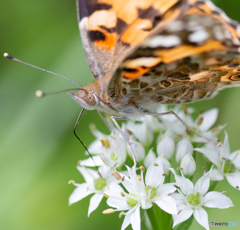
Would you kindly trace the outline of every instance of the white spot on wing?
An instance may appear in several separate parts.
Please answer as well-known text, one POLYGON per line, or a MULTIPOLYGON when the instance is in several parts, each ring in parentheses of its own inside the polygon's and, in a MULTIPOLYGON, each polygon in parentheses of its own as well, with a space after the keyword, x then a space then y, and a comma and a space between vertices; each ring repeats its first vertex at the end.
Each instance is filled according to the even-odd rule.
POLYGON ((189 35, 188 38, 190 42, 198 43, 201 42, 205 41, 209 36, 209 34, 204 30, 200 30, 195 32, 194 32, 189 35))
POLYGON ((142 46, 145 47, 155 48, 158 47, 167 47, 165 48, 177 46, 181 44, 181 40, 178 36, 174 35, 162 36, 163 35, 158 35, 151 38, 149 39, 144 42, 142 46))

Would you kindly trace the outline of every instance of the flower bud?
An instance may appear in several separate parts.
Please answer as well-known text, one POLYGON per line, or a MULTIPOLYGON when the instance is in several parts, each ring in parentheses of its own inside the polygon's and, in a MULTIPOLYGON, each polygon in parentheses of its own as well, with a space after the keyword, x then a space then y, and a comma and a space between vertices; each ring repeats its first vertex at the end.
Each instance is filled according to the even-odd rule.
POLYGON ((180 166, 183 170, 182 171, 184 175, 188 176, 192 176, 196 170, 196 164, 194 159, 190 153, 189 153, 186 155, 185 156, 181 162, 180 166))
POLYGON ((176 149, 176 162, 180 163, 183 159, 188 153, 192 154, 193 152, 193 147, 191 143, 188 139, 184 139, 179 142, 178 143, 176 149))
POLYGON ((127 150, 130 156, 131 157, 132 157, 132 153, 131 149, 132 146, 133 151, 135 155, 136 159, 138 162, 143 160, 145 156, 145 150, 142 144, 135 140, 131 137, 130 138, 130 142, 132 143, 131 148, 129 144, 128 146, 127 144, 127 150))
POLYGON ((168 135, 169 136, 164 137, 159 143, 157 147, 157 152, 159 156, 165 156, 165 158, 170 159, 175 150, 175 147, 173 139, 168 135))

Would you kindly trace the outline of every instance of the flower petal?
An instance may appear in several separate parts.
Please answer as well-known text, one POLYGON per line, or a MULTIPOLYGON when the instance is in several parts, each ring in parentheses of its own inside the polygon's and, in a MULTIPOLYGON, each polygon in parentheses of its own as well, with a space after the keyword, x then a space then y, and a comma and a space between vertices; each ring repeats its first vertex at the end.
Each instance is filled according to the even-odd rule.
POLYGON ((230 156, 229 159, 232 160, 236 168, 240 168, 240 150, 236 150, 238 151, 234 151, 230 156))
POLYGON ((200 209, 195 209, 193 213, 194 217, 198 223, 204 227, 205 229, 209 230, 208 217, 208 215, 206 211, 202 208, 200 209))
POLYGON ((184 139, 179 142, 178 143, 176 149, 176 154, 175 158, 178 164, 179 163, 180 163, 185 156, 186 155, 189 153, 192 154, 193 152, 193 147, 191 143, 188 139, 184 138, 186 139, 184 139))
POLYGON ((175 178, 177 185, 178 186, 182 189, 181 190, 185 195, 193 191, 194 186, 193 185, 192 181, 191 181, 183 176, 180 176, 176 174, 175 170, 171 168, 170 170, 174 173, 175 177, 175 178))
POLYGON ((121 227, 121 230, 123 230, 128 227, 131 222, 130 223, 130 219, 131 215, 129 213, 127 216, 126 214, 123 222, 123 223, 121 227))
POLYGON ((140 211, 140 206, 136 208, 136 209, 132 214, 130 218, 131 222, 131 223, 133 230, 141 230, 141 226, 140 211))
POLYGON ((230 198, 229 198, 225 195, 219 192, 217 192, 213 191, 208 193, 203 197, 203 201, 204 206, 211 208, 218 208, 223 209, 228 208, 234 206, 230 198))
POLYGON ((147 154, 144 160, 144 163, 143 163, 146 168, 148 168, 152 162, 156 159, 156 155, 151 148, 148 154, 147 154))
POLYGON ((212 169, 212 173, 210 175, 210 179, 214 181, 220 181, 224 179, 224 177, 220 171, 221 170, 216 169, 212 169))
POLYGON ((186 208, 182 210, 179 214, 175 215, 173 215, 173 221, 174 219, 173 228, 178 224, 181 223, 190 218, 193 213, 193 210, 190 208, 186 208))
POLYGON ((212 171, 211 170, 203 176, 196 182, 195 187, 195 192, 199 192, 202 196, 206 194, 209 188, 210 180, 210 176, 212 171))
MULTIPOLYGON (((130 142, 133 144, 131 145, 136 158, 137 162, 144 160, 145 154, 145 150, 142 144, 139 142, 133 139, 132 135, 130 138, 130 142)), ((132 151, 130 145, 127 145, 127 150, 130 157, 132 158, 132 151)))
POLYGON ((152 187, 157 187, 163 182, 164 178, 162 175, 164 173, 163 168, 163 167, 162 163, 156 160, 148 167, 145 178, 145 182, 147 186, 148 185, 152 187))
POLYGON ((206 156, 209 160, 210 161, 217 166, 220 166, 221 164, 221 162, 217 153, 215 150, 214 148, 214 150, 206 148, 207 147, 203 147, 201 148, 196 148, 193 150, 200 152, 206 156))
POLYGON ((174 192, 175 190, 176 192, 176 187, 173 185, 176 183, 168 183, 161 185, 158 190, 160 195, 162 196, 163 195, 169 195, 169 194, 174 192))
POLYGON ((91 167, 104 165, 103 161, 101 160, 100 156, 94 156, 91 158, 85 159, 81 161, 80 165, 82 166, 86 166, 91 167))
POLYGON ((91 213, 92 212, 98 207, 103 197, 103 194, 96 194, 91 197, 88 211, 88 218, 91 213))
POLYGON ((159 156, 162 155, 166 157, 168 159, 170 159, 172 155, 175 150, 175 147, 173 139, 172 139, 169 134, 168 136, 166 136, 161 140, 157 146, 157 152, 159 156))
POLYGON ((230 185, 234 187, 235 188, 239 189, 240 187, 240 171, 237 171, 239 172, 229 174, 225 174, 226 176, 226 178, 230 185))
POLYGON ((189 152, 182 160, 180 166, 183 170, 184 171, 182 171, 184 175, 188 176, 192 176, 196 170, 196 165, 195 161, 193 157, 189 152))
POLYGON ((92 184, 94 180, 94 179, 99 178, 99 176, 97 172, 91 169, 88 169, 84 167, 77 166, 77 168, 80 172, 84 178, 87 183, 92 184))
POLYGON ((154 201, 161 209, 170 214, 177 214, 177 208, 175 200, 170 196, 163 196, 159 198, 154 201))
MULTIPOLYGON (((202 124, 198 126, 199 129, 203 131, 206 131, 213 126, 217 119, 218 113, 218 109, 214 108, 215 109, 212 109, 200 115, 202 118, 203 116, 203 120, 202 124)), ((198 122, 198 119, 197 120, 198 122)))
POLYGON ((89 192, 88 185, 87 183, 83 183, 83 184, 78 185, 70 196, 69 199, 69 205, 70 205, 78 201, 79 201, 87 196, 92 193, 94 192, 90 191, 89 192))

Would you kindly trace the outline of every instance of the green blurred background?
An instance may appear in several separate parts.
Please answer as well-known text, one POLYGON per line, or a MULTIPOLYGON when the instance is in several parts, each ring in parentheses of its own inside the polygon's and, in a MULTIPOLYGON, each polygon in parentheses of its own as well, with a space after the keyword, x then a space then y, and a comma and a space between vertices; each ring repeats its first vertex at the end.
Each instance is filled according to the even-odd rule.
MULTIPOLYGON (((122 221, 118 219, 118 215, 106 216, 100 213, 107 208, 104 200, 100 207, 87 218, 87 212, 89 197, 69 207, 68 198, 75 187, 66 183, 71 179, 81 183, 82 178, 75 167, 78 160, 84 158, 84 150, 73 135, 72 130, 79 112, 81 108, 66 94, 39 99, 34 96, 35 90, 54 91, 76 87, 64 80, 21 64, 2 58, 0 60, 0 181, 0 229, 8 230, 57 229, 119 229, 122 221)), ((7 52, 25 61, 58 73, 84 85, 94 81, 85 59, 78 30, 75 1, 51 0, 34 1, 30 0, 10 0, 1 2, 0 17, 0 54, 7 52)), ((240 148, 240 121, 239 117, 240 107, 240 88, 224 89, 215 99, 191 105, 199 110, 202 106, 206 110, 213 107, 219 108, 219 115, 218 124, 227 124, 226 129, 229 135, 232 152, 240 148)), ((232 188, 226 182, 220 182, 215 190, 222 191, 227 191, 236 207, 227 210, 209 209, 209 221, 240 222, 240 192, 232 188)), ((89 129, 89 124, 93 122, 104 132, 106 129, 95 111, 85 111, 78 128, 79 135, 87 145, 94 141, 89 129)), ((240 0, 220 0, 214 2, 220 7, 233 19, 240 21, 240 0)), ((192 229, 203 229, 195 221, 192 229)), ((215 229, 230 229, 226 227, 215 227, 215 229)))

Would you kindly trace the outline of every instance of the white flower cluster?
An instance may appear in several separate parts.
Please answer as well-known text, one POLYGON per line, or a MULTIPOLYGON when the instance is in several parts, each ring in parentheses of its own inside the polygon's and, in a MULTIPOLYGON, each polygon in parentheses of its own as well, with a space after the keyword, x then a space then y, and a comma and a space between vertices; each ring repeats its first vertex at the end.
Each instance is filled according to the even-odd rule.
MULTIPOLYGON (((218 208, 222 209, 233 206, 232 202, 224 193, 213 191, 213 185, 209 191, 210 181, 219 181, 226 178, 230 185, 239 190, 240 184, 240 150, 231 154, 226 133, 224 142, 217 145, 189 131, 172 114, 160 117, 147 116, 140 122, 130 121, 122 124, 122 130, 130 140, 139 168, 133 166, 131 149, 118 130, 112 131, 110 135, 106 135, 91 127, 96 139, 89 147, 89 152, 93 153, 93 158, 83 160, 77 168, 83 176, 86 182, 81 184, 73 183, 76 187, 69 200, 70 204, 77 202, 90 194, 94 194, 90 201, 88 215, 97 208, 104 196, 107 198, 107 204, 111 207, 102 213, 109 214, 120 210, 120 217, 125 216, 121 229, 124 230, 130 223, 134 230, 141 230, 140 210, 149 210, 155 204, 164 212, 171 214, 173 219, 173 227, 179 225, 184 230, 187 225, 180 224, 193 216, 199 224, 208 230, 209 226, 207 213, 203 207, 218 208), (201 153, 208 159, 209 168, 205 170, 204 174, 194 185, 192 181, 196 168, 195 157, 201 153), (88 168, 98 165, 98 171, 88 168)), ((216 141, 218 133, 222 130, 224 126, 212 127, 217 119, 218 109, 213 109, 200 115, 194 120, 191 114, 195 111, 191 108, 175 106, 174 110, 189 126, 203 136, 216 141)), ((152 219, 157 219, 147 212, 146 221, 149 226, 153 226, 152 219)), ((166 107, 162 106, 158 112, 166 111, 166 107)))

